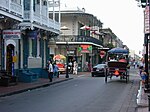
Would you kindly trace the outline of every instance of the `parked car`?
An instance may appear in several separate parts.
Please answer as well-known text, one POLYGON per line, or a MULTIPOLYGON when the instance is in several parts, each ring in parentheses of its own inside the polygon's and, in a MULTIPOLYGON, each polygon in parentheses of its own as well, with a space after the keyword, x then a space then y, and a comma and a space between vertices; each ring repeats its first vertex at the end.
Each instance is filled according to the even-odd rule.
POLYGON ((107 71, 107 65, 105 64, 98 64, 92 68, 91 75, 92 77, 97 76, 105 76, 105 74, 107 71))

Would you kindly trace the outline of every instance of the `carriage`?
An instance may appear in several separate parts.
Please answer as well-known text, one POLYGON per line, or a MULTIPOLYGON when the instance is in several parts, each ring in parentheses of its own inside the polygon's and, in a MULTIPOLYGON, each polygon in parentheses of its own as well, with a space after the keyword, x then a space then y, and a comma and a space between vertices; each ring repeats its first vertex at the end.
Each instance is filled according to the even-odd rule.
POLYGON ((125 80, 126 82, 126 84, 129 80, 129 67, 130 69, 128 55, 129 54, 128 50, 121 48, 114 48, 110 50, 107 52, 107 63, 108 67, 107 71, 105 75, 105 83, 109 82, 108 81, 108 78, 112 79, 113 76, 118 77, 120 77, 121 80, 125 80), (125 62, 121 62, 119 61, 120 57, 125 57, 126 61, 125 62), (111 61, 108 59, 111 55, 112 56, 116 58, 116 60, 111 61))

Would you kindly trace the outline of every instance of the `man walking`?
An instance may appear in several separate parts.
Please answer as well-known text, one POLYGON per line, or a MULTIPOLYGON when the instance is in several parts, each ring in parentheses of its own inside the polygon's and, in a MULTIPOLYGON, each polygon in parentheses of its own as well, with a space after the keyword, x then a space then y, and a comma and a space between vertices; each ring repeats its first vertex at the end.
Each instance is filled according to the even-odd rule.
POLYGON ((49 61, 48 72, 48 77, 50 82, 52 82, 53 76, 53 66, 51 61, 49 61))

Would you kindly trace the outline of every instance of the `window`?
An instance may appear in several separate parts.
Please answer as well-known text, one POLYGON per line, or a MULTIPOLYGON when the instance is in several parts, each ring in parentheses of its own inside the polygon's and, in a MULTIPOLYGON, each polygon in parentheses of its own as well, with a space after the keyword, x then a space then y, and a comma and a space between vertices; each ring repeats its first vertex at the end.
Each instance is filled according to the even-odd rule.
POLYGON ((47 6, 47 2, 45 1, 43 1, 43 5, 46 6, 47 6))
POLYGON ((40 4, 40 0, 36 0, 36 4, 40 4))
POLYGON ((19 4, 21 4, 21 0, 10 0, 13 2, 19 4))
POLYGON ((30 10, 30 0, 24 0, 24 9, 26 10, 30 10))

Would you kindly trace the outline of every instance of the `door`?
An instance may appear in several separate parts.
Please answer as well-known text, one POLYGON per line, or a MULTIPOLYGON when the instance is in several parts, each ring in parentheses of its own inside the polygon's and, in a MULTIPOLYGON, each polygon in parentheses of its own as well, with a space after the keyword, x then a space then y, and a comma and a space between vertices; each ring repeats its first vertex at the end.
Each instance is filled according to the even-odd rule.
POLYGON ((7 44, 6 55, 6 70, 9 74, 10 75, 14 75, 14 65, 13 60, 14 52, 14 48, 15 48, 13 44, 9 44, 8 46, 7 44))

